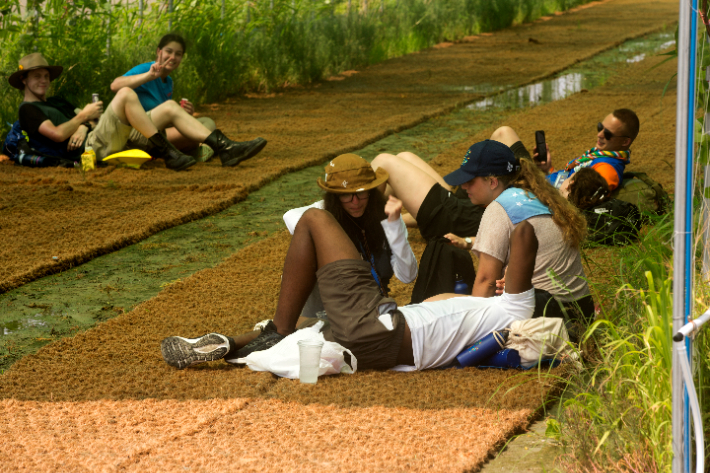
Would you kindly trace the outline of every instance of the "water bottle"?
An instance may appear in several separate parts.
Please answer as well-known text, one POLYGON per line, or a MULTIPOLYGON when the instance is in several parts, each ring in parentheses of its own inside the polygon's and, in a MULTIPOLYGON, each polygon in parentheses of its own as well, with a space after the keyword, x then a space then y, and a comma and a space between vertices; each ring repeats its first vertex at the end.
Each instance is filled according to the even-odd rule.
POLYGON ((468 284, 466 284, 462 278, 461 279, 457 273, 455 277, 456 280, 454 289, 454 293, 459 294, 471 295, 471 291, 469 288, 468 284))

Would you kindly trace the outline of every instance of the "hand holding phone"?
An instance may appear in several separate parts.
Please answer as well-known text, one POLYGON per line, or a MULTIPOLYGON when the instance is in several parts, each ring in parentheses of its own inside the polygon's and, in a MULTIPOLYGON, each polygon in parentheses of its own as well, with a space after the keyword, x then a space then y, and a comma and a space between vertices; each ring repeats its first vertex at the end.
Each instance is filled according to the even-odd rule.
POLYGON ((547 162, 547 146, 545 140, 545 136, 544 131, 539 130, 535 132, 535 136, 537 155, 537 160, 541 162, 547 162))

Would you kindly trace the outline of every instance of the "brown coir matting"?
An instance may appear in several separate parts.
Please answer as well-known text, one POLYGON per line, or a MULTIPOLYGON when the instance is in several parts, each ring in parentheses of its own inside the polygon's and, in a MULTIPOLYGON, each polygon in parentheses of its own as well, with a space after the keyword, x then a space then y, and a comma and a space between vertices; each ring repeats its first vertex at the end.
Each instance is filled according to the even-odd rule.
MULTIPOLYGON (((161 358, 159 340, 170 335, 198 336, 210 330, 233 335, 250 329, 254 323, 274 313, 283 261, 291 237, 284 231, 238 252, 216 268, 204 270, 172 286, 131 311, 72 338, 55 342, 15 363, 0 379, 0 471, 184 471, 224 471, 229 465, 250 471, 465 471, 479 466, 504 440, 527 425, 532 415, 540 409, 564 368, 547 373, 467 369, 432 370, 414 373, 363 371, 351 375, 323 376, 314 387, 219 361, 180 371, 168 366, 161 358)), ((401 304, 409 298, 412 287, 396 282, 392 293, 401 304)), ((424 242, 413 232, 413 248, 420 255, 424 242)))
POLYGON ((229 399, 200 401, 101 401, 78 403, 49 403, 0 401, 0 417, 9 421, 0 423, 0 472, 192 472, 352 472, 393 471, 438 472, 467 471, 484 461, 489 452, 480 445, 501 443, 519 424, 527 422, 527 410, 451 409, 427 410, 405 408, 320 406, 272 400, 229 399))
POLYGON ((270 143, 259 156, 235 168, 222 169, 218 161, 197 165, 185 172, 175 173, 164 168, 161 160, 140 171, 112 168, 86 173, 64 169, 32 169, 5 163, 0 164, 0 269, 0 293, 44 275, 63 270, 142 239, 165 228, 214 213, 242 199, 254 189, 284 173, 317 163, 346 151, 358 149, 380 138, 480 96, 472 90, 481 85, 519 85, 543 77, 626 40, 650 32, 677 20, 677 3, 673 0, 610 0, 529 25, 525 25, 388 61, 355 74, 348 74, 308 87, 288 89, 285 93, 252 98, 241 98, 201 108, 200 112, 212 116, 227 135, 240 141, 263 135, 270 143))

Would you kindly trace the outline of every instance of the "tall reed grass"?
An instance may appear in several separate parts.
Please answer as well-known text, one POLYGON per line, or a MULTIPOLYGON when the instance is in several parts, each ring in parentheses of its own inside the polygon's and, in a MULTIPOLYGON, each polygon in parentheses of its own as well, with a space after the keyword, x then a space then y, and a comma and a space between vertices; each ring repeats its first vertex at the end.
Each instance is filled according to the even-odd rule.
MULTIPOLYGON (((672 459, 671 428, 672 302, 673 215, 665 215, 649 227, 638 243, 622 249, 609 249, 607 256, 617 261, 615 274, 604 284, 599 283, 593 286, 601 297, 604 312, 601 320, 597 320, 585 334, 587 367, 570 380, 567 399, 563 403, 560 413, 562 439, 567 452, 560 460, 564 471, 585 472, 618 471, 669 471, 672 459)), ((696 382, 701 394, 708 390, 708 359, 709 337, 701 334, 695 342, 695 348, 701 355, 696 366, 696 382)), ((696 317, 707 309, 707 289, 700 285, 697 290, 696 317)), ((707 396, 700 395, 703 412, 710 412, 707 396)))
MULTIPOLYGON (((173 0, 173 12, 167 12, 166 2, 152 3, 141 13, 137 0, 122 1, 112 6, 106 0, 29 0, 27 8, 21 8, 20 0, 0 0, 0 70, 6 77, 17 69, 18 59, 38 50, 52 63, 65 66, 65 72, 54 86, 53 92, 77 104, 87 103, 92 93, 99 93, 104 100, 112 97, 109 87, 113 79, 138 64, 153 60, 158 39, 170 29, 181 34, 188 40, 186 59, 174 76, 176 85, 175 95, 188 97, 195 103, 217 101, 229 95, 251 90, 267 91, 290 84, 306 84, 346 70, 359 68, 428 47, 444 40, 457 40, 467 35, 496 30, 589 1, 585 0, 384 0, 370 0, 367 13, 358 8, 361 2, 353 0, 349 12, 346 0, 225 0, 223 10, 221 0, 173 0)), ((3 79, 0 83, 0 136, 4 136, 15 117, 22 96, 3 79)))

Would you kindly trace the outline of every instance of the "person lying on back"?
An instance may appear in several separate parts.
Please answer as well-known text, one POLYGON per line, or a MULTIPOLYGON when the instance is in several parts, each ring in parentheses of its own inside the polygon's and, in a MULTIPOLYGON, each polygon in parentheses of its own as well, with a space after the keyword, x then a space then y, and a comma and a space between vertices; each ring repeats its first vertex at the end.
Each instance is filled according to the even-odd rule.
MULTIPOLYGON (((580 169, 588 167, 592 168, 606 180, 610 191, 614 190, 621 185, 625 168, 630 162, 630 147, 639 133, 640 124, 637 115, 629 109, 617 109, 605 117, 603 121, 597 124, 596 146, 586 151, 580 156, 570 161, 561 169, 557 171, 553 170, 549 145, 547 149, 547 159, 542 162, 538 160, 538 149, 532 156, 540 169, 547 174, 547 179, 558 189, 580 169)), ((516 131, 510 127, 504 126, 495 130, 490 139, 501 142, 509 146, 518 158, 530 158, 530 154, 522 143, 516 131)))
POLYGON ((92 146, 98 161, 125 149, 136 141, 150 144, 164 160, 169 169, 182 170, 196 163, 195 159, 179 151, 158 130, 175 125, 181 133, 197 141, 208 143, 220 157, 224 166, 234 166, 258 153, 267 142, 261 139, 245 143, 233 142, 217 130, 211 132, 174 102, 167 102, 153 110, 151 116, 147 115, 133 90, 127 87, 120 90, 105 110, 101 101, 87 105, 77 113, 73 104, 58 97, 46 97, 51 82, 63 72, 62 66, 50 66, 41 53, 34 53, 24 57, 19 61, 18 70, 8 78, 9 85, 22 91, 24 99, 19 110, 19 123, 30 139, 53 152, 55 157, 71 159, 81 155, 85 147, 92 146), (97 119, 98 123, 94 126, 91 121, 97 119))

